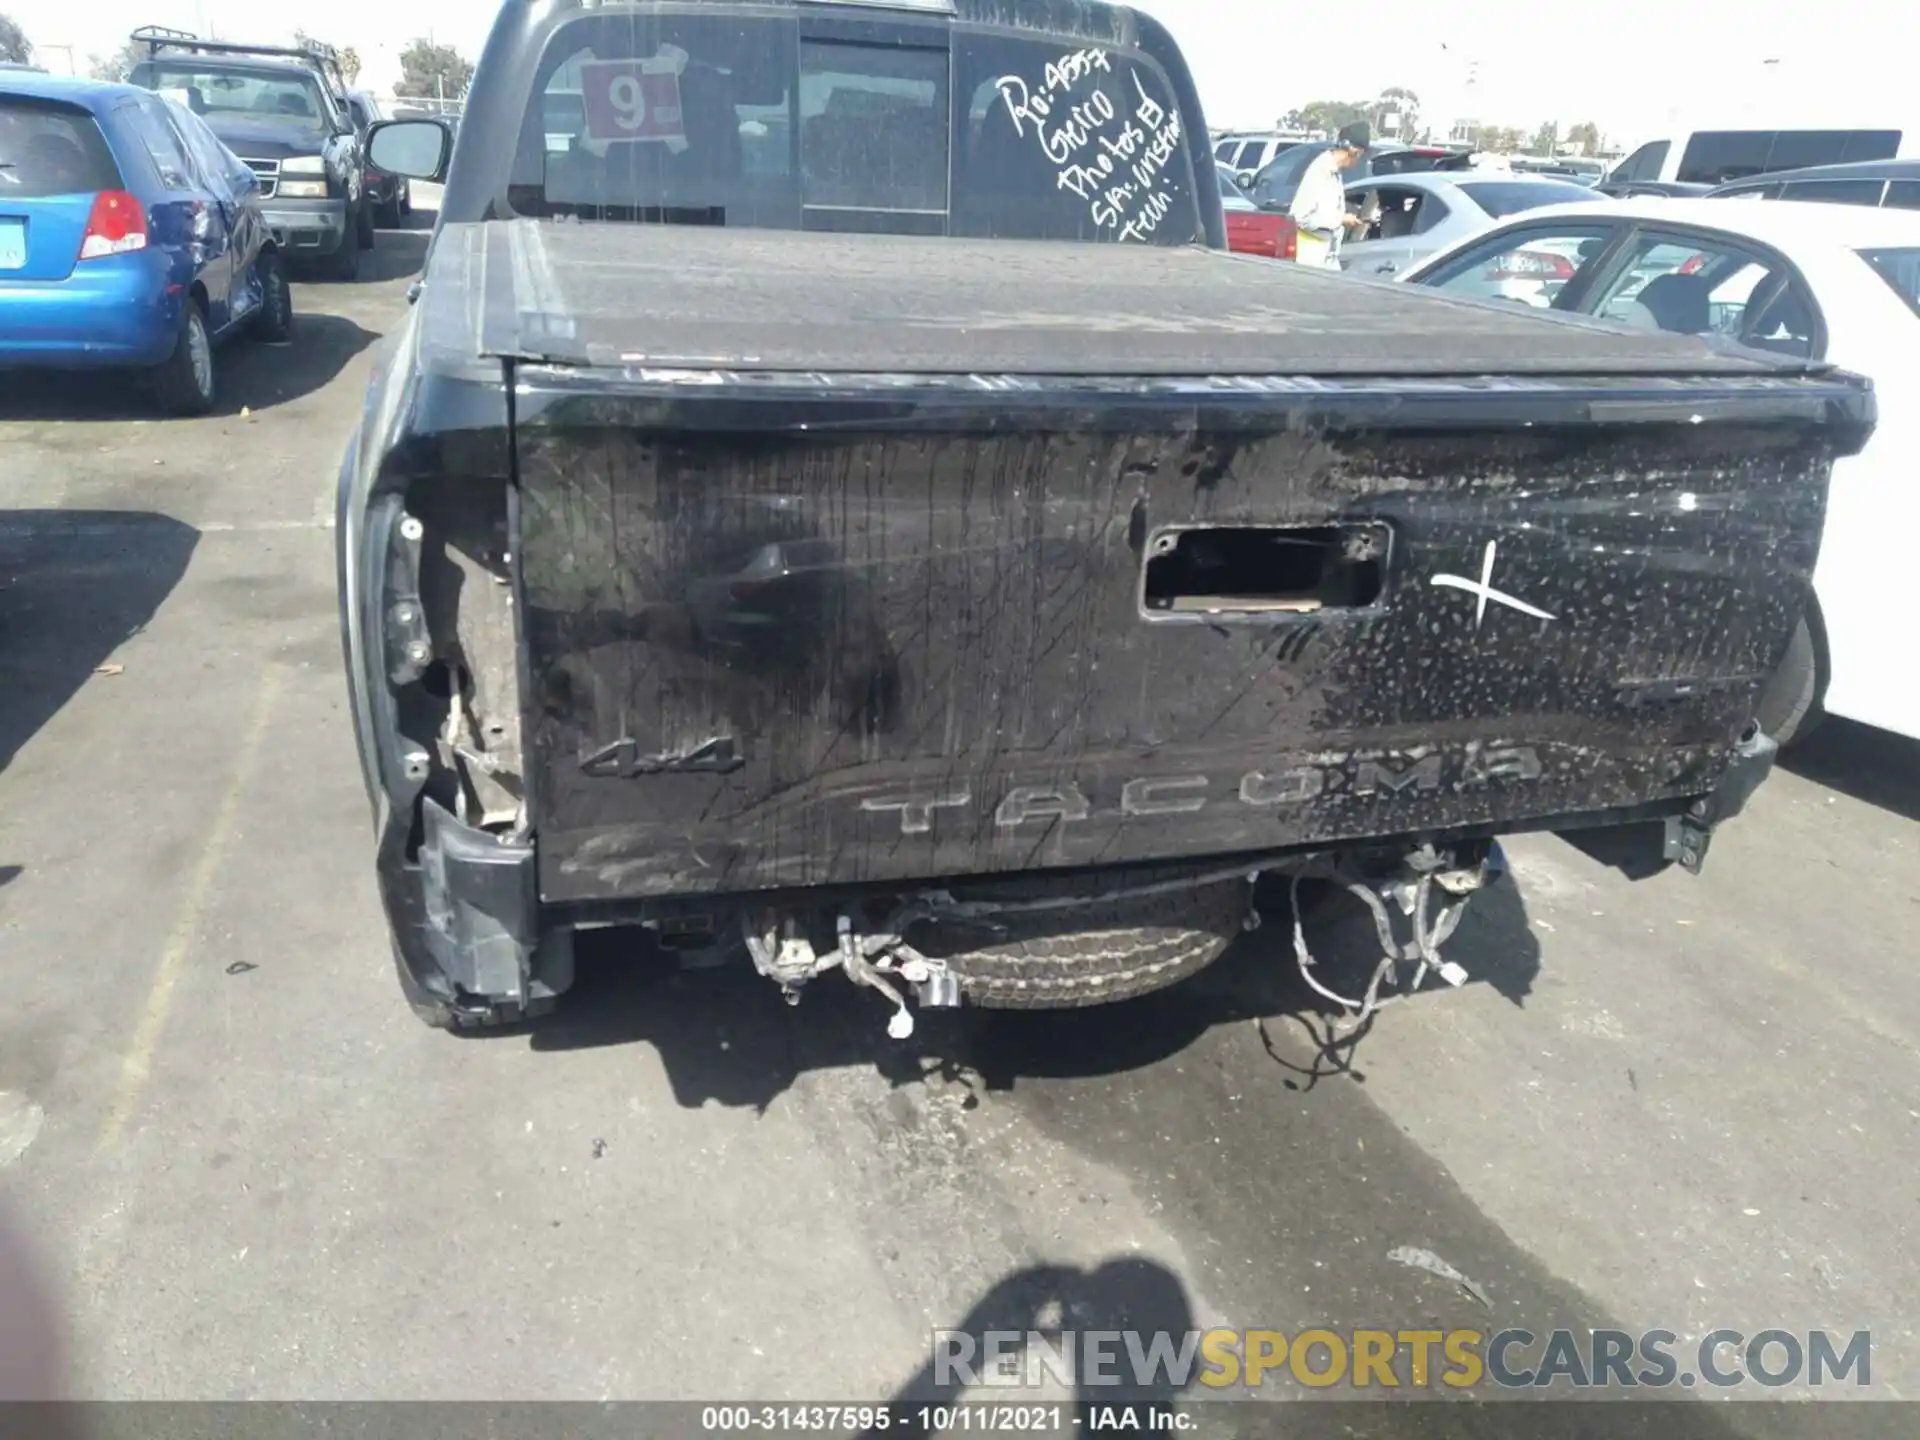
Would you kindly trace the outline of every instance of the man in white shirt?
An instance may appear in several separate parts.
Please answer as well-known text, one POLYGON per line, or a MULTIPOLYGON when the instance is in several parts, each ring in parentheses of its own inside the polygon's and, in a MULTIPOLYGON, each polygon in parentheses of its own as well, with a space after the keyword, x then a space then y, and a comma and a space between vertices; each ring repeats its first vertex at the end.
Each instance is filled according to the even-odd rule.
POLYGON ((1357 122, 1341 129, 1334 145, 1311 161, 1302 178, 1288 213, 1298 229, 1297 256, 1299 263, 1338 270, 1340 244, 1347 230, 1360 228, 1365 222, 1348 211, 1342 175, 1362 158, 1372 139, 1367 122, 1357 122))

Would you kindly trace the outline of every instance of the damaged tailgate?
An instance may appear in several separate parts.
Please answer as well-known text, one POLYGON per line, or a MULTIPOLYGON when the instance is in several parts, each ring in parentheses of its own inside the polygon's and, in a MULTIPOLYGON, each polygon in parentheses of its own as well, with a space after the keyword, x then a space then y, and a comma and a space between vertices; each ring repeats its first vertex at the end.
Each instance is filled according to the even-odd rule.
POLYGON ((480 347, 512 365, 529 799, 545 900, 580 901, 891 881, 1320 847, 1377 838, 1571 824, 1678 809, 1719 782, 1809 593, 1831 459, 1864 443, 1873 407, 1864 383, 1670 336, 1635 334, 1200 252, 1012 244, 513 223, 441 238, 471 248, 487 276, 480 347))

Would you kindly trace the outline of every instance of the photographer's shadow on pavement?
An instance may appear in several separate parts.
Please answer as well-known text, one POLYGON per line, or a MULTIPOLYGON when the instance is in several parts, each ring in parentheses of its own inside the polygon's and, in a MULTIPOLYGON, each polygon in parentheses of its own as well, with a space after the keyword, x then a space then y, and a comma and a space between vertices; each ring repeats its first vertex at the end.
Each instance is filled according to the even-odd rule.
MULTIPOLYGON (((940 1409, 965 1405, 1021 1407, 1034 1433, 1081 1437, 1097 1434, 1186 1434, 1201 1440, 1320 1440, 1333 1435, 1355 1440, 1727 1440, 1815 1433, 1805 1416, 1764 1416, 1787 1427, 1734 1427, 1720 1407, 1689 1400, 1609 1404, 1491 1400, 1484 1387, 1469 1393, 1341 1389, 1308 1391, 1292 1380, 1284 1351, 1255 1389, 1199 1349, 1200 1322, 1181 1277, 1154 1259, 1126 1255, 1089 1268, 1039 1263, 1014 1272, 996 1283, 946 1332, 928 1337, 929 1359, 889 1398, 889 1424, 866 1431, 860 1440, 929 1440, 934 1433, 964 1434, 970 1416, 940 1409), (1013 1371, 995 1373, 994 1358, 1010 1362, 1013 1371), (943 1417, 951 1421, 942 1433, 932 1424, 943 1417), (1207 1374, 1231 1383, 1201 1384, 1207 1374)), ((1309 1350, 1314 1372, 1324 1372, 1332 1352, 1309 1350)), ((1257 1328, 1264 1318, 1241 1316, 1228 1323, 1257 1328)), ((1243 1341, 1230 1348, 1237 1362, 1246 1354, 1243 1341)), ((1403 1355, 1395 1371, 1409 1379, 1403 1355)))
MULTIPOLYGON (((1288 1069, 1287 1084, 1304 1092, 1337 1075, 1364 1084, 1364 1045, 1370 1030, 1305 984, 1294 954, 1285 882, 1257 894, 1264 922, 1203 973, 1172 989, 1118 1004, 1066 1011, 916 1011, 916 1034, 902 1043, 886 1036, 887 1006, 874 994, 831 974, 808 986, 794 1008, 744 961, 711 971, 681 971, 638 930, 591 931, 579 937, 577 983, 556 1014, 532 1028, 530 1043, 536 1050, 568 1050, 646 1042, 657 1048, 679 1103, 695 1109, 709 1101, 764 1110, 808 1070, 868 1064, 902 1087, 939 1074, 1003 1092, 1027 1079, 1088 1077, 1132 1072, 1181 1053, 1217 1027, 1259 1021, 1273 1062, 1288 1069)), ((1540 968, 1540 951, 1514 880, 1506 875, 1474 898, 1443 954, 1517 1006, 1523 1003, 1540 968)), ((1363 996, 1382 954, 1372 919, 1358 900, 1324 894, 1309 900, 1303 887, 1304 928, 1320 984, 1344 997, 1363 996)), ((1446 983, 1431 976, 1409 1005, 1445 1003, 1446 983)))
POLYGON ((1092 1268, 1040 1264, 1017 1271, 992 1286, 960 1321, 939 1338, 930 1337, 930 1358, 890 1399, 893 1422, 884 1434, 921 1440, 939 1432, 921 1421, 919 1407, 940 1407, 962 1402, 1059 1402, 1058 1383, 1067 1380, 1081 1413, 1071 1423, 1073 1432, 1091 1433, 1096 1407, 1132 1407, 1140 1433, 1172 1429, 1165 1419, 1181 1391, 1181 1377, 1160 1366, 1151 1376, 1132 1376, 1123 1340, 1111 1346, 1112 1373, 1120 1383, 1082 1383, 1081 1364, 1071 1338, 1105 1332, 1137 1335, 1142 1346, 1163 1333, 1176 1345, 1198 1326, 1183 1282, 1170 1270, 1152 1259, 1120 1256, 1092 1268), (994 1374, 994 1360, 1001 1356, 1018 1367, 1013 1374, 1030 1389, 1005 1389, 1006 1377, 994 1374), (1036 1337, 1045 1354, 1028 1348, 1029 1337, 1036 1337), (1050 1380, 1055 1391, 1036 1388, 1050 1380))
MULTIPOLYGON (((147 512, 0 509, 0 726, 0 772, 5 770, 16 754, 131 637, 140 631, 182 578, 200 536, 195 528, 165 516, 147 512)), ((121 683, 103 675, 95 683, 121 683)))

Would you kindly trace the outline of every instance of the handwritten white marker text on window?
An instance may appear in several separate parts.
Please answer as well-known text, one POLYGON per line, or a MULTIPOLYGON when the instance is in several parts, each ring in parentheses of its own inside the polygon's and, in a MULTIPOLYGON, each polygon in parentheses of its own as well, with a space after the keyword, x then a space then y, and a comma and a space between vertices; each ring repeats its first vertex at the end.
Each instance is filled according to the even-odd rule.
POLYGON ((1113 74, 1109 54, 1096 49, 1068 53, 1049 63, 1037 85, 1018 75, 1003 76, 997 83, 1018 137, 1033 135, 1042 153, 1057 169, 1057 187, 1087 202, 1095 224, 1125 240, 1147 241, 1176 207, 1168 165, 1181 148, 1182 132, 1179 114, 1150 97, 1136 69, 1128 70, 1138 104, 1129 115, 1097 81, 1082 99, 1073 92, 1093 74, 1113 74))

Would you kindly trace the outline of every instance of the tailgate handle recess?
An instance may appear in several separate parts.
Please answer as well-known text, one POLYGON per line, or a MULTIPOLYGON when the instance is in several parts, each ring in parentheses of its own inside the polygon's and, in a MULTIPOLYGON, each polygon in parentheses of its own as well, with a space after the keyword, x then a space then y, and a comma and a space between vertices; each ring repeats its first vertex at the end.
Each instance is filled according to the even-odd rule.
POLYGON ((1369 522, 1318 526, 1235 526, 1163 528, 1147 542, 1142 592, 1142 611, 1149 619, 1295 616, 1363 609, 1376 605, 1384 591, 1391 532, 1383 523, 1369 522))

